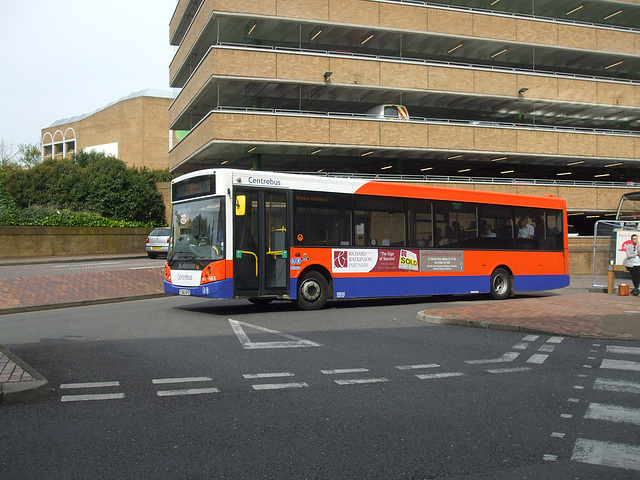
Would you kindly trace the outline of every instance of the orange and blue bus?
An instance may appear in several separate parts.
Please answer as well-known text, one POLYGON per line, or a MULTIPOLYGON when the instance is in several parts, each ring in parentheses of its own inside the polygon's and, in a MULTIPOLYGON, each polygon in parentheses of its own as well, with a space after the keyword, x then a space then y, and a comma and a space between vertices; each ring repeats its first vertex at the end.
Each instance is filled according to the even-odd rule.
POLYGON ((164 283, 165 293, 220 299, 244 298, 258 304, 277 300, 291 300, 304 310, 320 309, 331 299, 427 296, 441 294, 488 294, 497 299, 506 299, 517 293, 555 289, 569 286, 566 202, 554 196, 532 196, 430 186, 426 183, 413 183, 228 169, 208 169, 182 175, 172 181, 172 223, 164 283))

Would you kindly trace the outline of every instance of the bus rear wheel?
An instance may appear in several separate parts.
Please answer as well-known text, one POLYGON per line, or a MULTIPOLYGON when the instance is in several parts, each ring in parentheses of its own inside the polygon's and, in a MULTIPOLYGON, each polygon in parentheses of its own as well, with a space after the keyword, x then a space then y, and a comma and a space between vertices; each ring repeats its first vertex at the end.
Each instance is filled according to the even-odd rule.
POLYGON ((513 280, 508 271, 502 268, 498 268, 491 274, 490 293, 493 299, 502 300, 509 298, 511 294, 513 280))
POLYGON ((328 283, 325 277, 320 273, 316 271, 311 271, 304 275, 298 284, 297 301, 297 305, 303 310, 316 310, 322 308, 326 303, 328 296, 328 283))

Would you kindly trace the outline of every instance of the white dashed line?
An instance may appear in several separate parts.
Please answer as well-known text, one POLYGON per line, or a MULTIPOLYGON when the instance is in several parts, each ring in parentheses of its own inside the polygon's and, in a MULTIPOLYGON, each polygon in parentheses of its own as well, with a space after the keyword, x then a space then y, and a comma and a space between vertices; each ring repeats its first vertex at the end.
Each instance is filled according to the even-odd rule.
POLYGON ((68 389, 91 388, 119 387, 121 382, 117 381, 112 381, 110 382, 99 382, 83 383, 79 383, 61 384, 60 387, 62 389, 68 389))
POLYGON ((108 400, 121 399, 125 397, 124 393, 116 393, 114 394, 98 394, 76 395, 70 395, 62 396, 61 399, 62 402, 89 401, 100 400, 108 400))
POLYGON ((269 373, 247 374, 243 374, 244 379, 255 379, 272 378, 276 378, 291 377, 296 375, 290 372, 276 372, 274 373, 269 373))
POLYGON ((390 381, 385 378, 371 378, 369 379, 357 379, 339 380, 335 380, 335 383, 339 385, 360 385, 365 384, 382 383, 390 381))
POLYGON ((423 380, 430 379, 434 379, 447 378, 463 376, 465 374, 461 372, 442 372, 444 373, 430 374, 426 374, 416 375, 416 377, 423 380))
POLYGON ((394 367, 401 370, 421 369, 438 368, 440 367, 440 365, 431 363, 433 364, 410 365, 398 366, 394 367))
POLYGON ((262 391, 263 390, 278 390, 285 389, 304 388, 309 386, 305 383, 282 383, 280 384, 258 384, 252 386, 254 390, 262 391))
POLYGON ((183 378, 172 378, 156 379, 152 379, 152 384, 169 384, 182 383, 201 382, 212 381, 212 379, 208 377, 185 377, 183 378))
POLYGON ((211 388, 190 389, 176 390, 158 391, 156 395, 162 397, 171 396, 175 396, 194 395, 205 394, 220 393, 220 389, 213 387, 211 388))
POLYGON ((533 354, 527 361, 527 363, 536 364, 542 364, 548 357, 548 355, 540 354, 533 354))

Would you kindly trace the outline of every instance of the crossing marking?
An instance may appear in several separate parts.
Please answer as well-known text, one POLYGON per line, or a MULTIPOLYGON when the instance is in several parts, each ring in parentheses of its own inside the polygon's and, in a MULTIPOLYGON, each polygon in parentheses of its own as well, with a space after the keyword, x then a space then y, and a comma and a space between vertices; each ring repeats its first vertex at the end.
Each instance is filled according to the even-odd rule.
POLYGON ((542 364, 548 357, 548 355, 542 354, 533 354, 527 361, 527 363, 538 364, 542 364))
POLYGON ((416 375, 417 378, 424 380, 429 379, 433 379, 448 378, 455 377, 464 376, 464 373, 460 372, 442 372, 444 373, 428 374, 424 374, 416 375))
POLYGON ((500 357, 495 359, 475 360, 466 360, 465 363, 476 365, 477 364, 483 364, 502 363, 511 362, 515 360, 521 353, 515 352, 508 352, 500 357))
POLYGON ((212 381, 212 379, 208 377, 186 377, 182 378, 172 378, 156 379, 152 379, 152 384, 167 384, 184 383, 199 382, 203 382, 212 381))
POLYGON ((66 395, 61 397, 61 402, 91 401, 100 400, 109 400, 120 399, 125 397, 125 393, 116 393, 112 394, 96 394, 74 395, 66 395))
POLYGON ((79 383, 61 384, 60 387, 62 389, 69 389, 90 388, 94 388, 115 387, 120 386, 120 381, 112 381, 110 382, 101 382, 79 383))
POLYGON ((322 373, 326 375, 342 374, 351 373, 365 373, 369 372, 369 370, 365 368, 353 368, 351 369, 343 369, 325 370, 321 370, 321 374, 322 373))
POLYGON ((640 393, 640 383, 622 380, 612 379, 599 378, 595 381, 593 389, 598 390, 611 391, 615 392, 632 393, 636 394, 640 393))
POLYGON ((606 349, 607 353, 623 354, 632 355, 640 355, 640 347, 613 346, 607 346, 606 349))
POLYGON ((173 390, 157 391, 157 396, 162 397, 169 396, 173 396, 196 395, 201 394, 220 393, 220 389, 213 387, 209 388, 191 389, 173 390))
POLYGON ((640 471, 640 447, 625 444, 605 442, 579 438, 575 444, 571 460, 583 463, 640 471))
POLYGON ((486 371, 493 374, 511 373, 515 373, 529 371, 532 369, 528 367, 513 367, 515 368, 510 368, 490 369, 486 371))
POLYGON ((371 378, 369 379, 352 379, 338 380, 334 380, 336 384, 341 385, 358 385, 365 384, 382 383, 390 381, 385 378, 371 378))
POLYGON ((274 378, 291 377, 296 375, 290 372, 275 372, 273 373, 267 373, 247 374, 243 374, 244 379, 255 379, 270 378, 274 378))
POLYGON ((304 388, 309 386, 305 383, 281 383, 279 384, 261 384, 253 385, 254 390, 278 390, 283 389, 304 388))
POLYGON ((627 423, 636 425, 640 425, 640 409, 636 408, 630 408, 613 405, 608 405, 597 403, 590 403, 584 418, 586 419, 601 420, 619 423, 627 423))
POLYGON ((421 369, 438 368, 440 367, 440 365, 431 363, 433 364, 410 365, 398 366, 394 367, 401 370, 421 369))
POLYGON ((631 371, 640 371, 640 362, 628 361, 608 359, 603 359, 600 368, 605 369, 609 369, 631 371))

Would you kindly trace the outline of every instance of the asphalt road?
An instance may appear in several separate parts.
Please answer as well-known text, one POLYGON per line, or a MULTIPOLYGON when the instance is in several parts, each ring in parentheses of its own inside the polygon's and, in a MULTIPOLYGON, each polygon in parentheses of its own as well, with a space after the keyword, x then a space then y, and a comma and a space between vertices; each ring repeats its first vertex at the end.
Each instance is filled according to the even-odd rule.
POLYGON ((65 478, 185 478, 272 479, 295 478, 437 479, 594 478, 637 479, 640 474, 639 406, 640 378, 640 343, 590 340, 430 325, 416 321, 416 311, 456 304, 450 297, 425 303, 385 302, 345 302, 317 312, 300 312, 287 303, 275 303, 261 310, 248 303, 172 297, 142 301, 3 316, 0 320, 1 341, 52 382, 53 396, 27 404, 1 406, 2 432, 11 432, 0 448, 0 479, 65 478))

